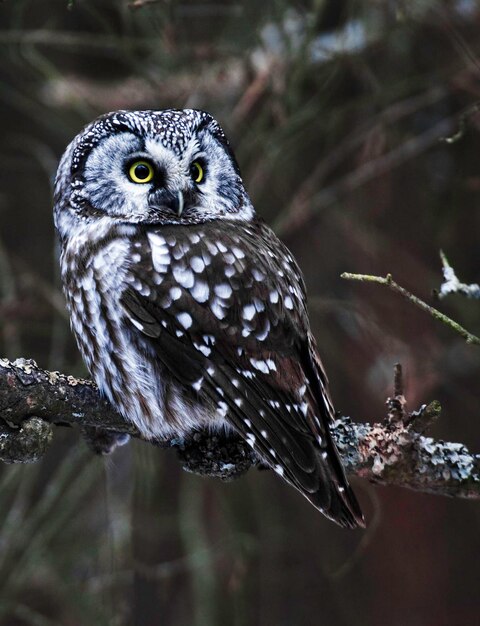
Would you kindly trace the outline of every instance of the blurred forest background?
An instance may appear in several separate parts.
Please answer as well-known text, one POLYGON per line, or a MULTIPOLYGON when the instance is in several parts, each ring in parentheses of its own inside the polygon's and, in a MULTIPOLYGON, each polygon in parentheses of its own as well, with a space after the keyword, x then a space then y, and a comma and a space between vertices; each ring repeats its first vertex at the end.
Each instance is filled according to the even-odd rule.
MULTIPOLYGON (((51 211, 52 182, 60 154, 75 134, 97 115, 115 109, 203 108, 214 114, 229 135, 255 206, 292 249, 305 273, 313 323, 338 410, 362 422, 383 419, 385 398, 392 392, 392 365, 399 360, 405 368, 409 409, 438 398, 444 413, 432 432, 438 438, 462 442, 480 451, 479 394, 480 352, 385 288, 342 281, 341 271, 387 274, 430 303, 442 280, 439 252, 442 248, 464 282, 480 281, 480 114, 472 113, 462 125, 460 114, 480 100, 480 7, 474 0, 371 0, 286 0, 204 2, 197 0, 5 0, 0 3, 0 111, 3 121, 0 143, 0 356, 35 358, 42 367, 80 375, 86 373, 70 333, 60 288, 51 211), (453 144, 442 139, 459 132, 453 144)), ((42 461, 31 466, 0 466, 0 626, 160 625, 363 626, 452 626, 479 623, 480 504, 353 482, 369 522, 367 532, 338 530, 270 472, 253 471, 230 485, 184 473, 174 453, 134 441, 106 459, 92 456, 75 429, 56 428, 54 445, 42 461)), ((438 305, 474 333, 479 331, 479 304, 454 296, 438 305)))

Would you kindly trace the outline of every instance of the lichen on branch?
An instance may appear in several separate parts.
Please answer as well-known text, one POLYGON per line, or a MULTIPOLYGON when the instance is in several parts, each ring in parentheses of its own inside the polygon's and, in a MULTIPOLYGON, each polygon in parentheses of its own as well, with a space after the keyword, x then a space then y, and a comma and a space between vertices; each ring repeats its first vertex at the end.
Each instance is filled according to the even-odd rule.
POLYGON ((463 283, 458 279, 454 270, 443 251, 440 251, 444 280, 437 295, 441 299, 451 294, 460 294, 468 298, 475 299, 480 299, 480 285, 476 283, 469 284, 463 283))
MULTIPOLYGON (((349 417, 338 416, 332 425, 331 431, 348 474, 360 476, 378 484, 397 485, 427 492, 459 497, 480 498, 480 455, 470 453, 463 444, 436 441, 424 435, 424 431, 441 414, 437 403, 422 406, 419 411, 407 413, 401 378, 401 369, 397 365, 395 379, 395 395, 387 400, 388 414, 382 423, 355 423, 349 417)), ((13 362, 1 358, 0 363, 0 460, 7 462, 34 462, 43 455, 52 439, 55 425, 68 424, 77 425, 90 437, 101 436, 109 444, 119 433, 141 438, 135 427, 127 422, 102 398, 93 382, 42 369, 32 360, 19 359, 13 362)), ((192 434, 189 438, 150 442, 155 445, 176 448, 186 471, 230 480, 246 472, 252 466, 261 465, 249 446, 238 437, 229 437, 204 431, 192 434)))

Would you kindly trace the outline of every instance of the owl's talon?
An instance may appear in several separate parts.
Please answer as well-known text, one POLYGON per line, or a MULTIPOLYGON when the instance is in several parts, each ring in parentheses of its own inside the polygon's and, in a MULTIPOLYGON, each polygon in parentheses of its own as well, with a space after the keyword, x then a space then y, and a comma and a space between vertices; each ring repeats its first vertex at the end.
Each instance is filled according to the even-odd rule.
POLYGON ((81 429, 84 440, 88 446, 95 454, 104 455, 110 455, 119 447, 126 445, 130 440, 130 436, 125 433, 121 433, 96 427, 86 426, 81 429))

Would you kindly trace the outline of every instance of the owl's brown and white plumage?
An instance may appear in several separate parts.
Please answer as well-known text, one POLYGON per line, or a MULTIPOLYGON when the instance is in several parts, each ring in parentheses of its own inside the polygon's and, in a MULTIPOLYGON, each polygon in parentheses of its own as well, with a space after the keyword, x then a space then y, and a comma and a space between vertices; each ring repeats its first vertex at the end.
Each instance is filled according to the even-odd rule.
POLYGON ((99 118, 78 135, 64 153, 57 176, 55 196, 55 221, 62 248, 62 275, 72 326, 83 356, 101 391, 127 420, 132 421, 146 438, 173 438, 200 428, 233 430, 240 434, 262 459, 328 517, 347 527, 363 525, 362 513, 348 484, 328 428, 333 412, 326 379, 309 326, 304 285, 300 271, 288 250, 256 215, 242 182, 236 161, 221 128, 209 114, 193 110, 115 112, 99 118))

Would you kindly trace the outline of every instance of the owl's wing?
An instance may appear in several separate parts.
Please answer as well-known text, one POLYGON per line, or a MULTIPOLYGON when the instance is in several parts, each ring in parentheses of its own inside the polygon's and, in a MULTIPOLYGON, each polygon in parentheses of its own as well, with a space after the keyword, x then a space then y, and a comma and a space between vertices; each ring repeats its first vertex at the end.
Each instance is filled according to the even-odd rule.
POLYGON ((266 226, 259 222, 240 227, 236 223, 218 223, 184 229, 165 227, 148 233, 135 247, 141 261, 133 265, 130 271, 132 277, 121 299, 127 318, 140 333, 166 369, 183 387, 191 390, 192 398, 212 406, 212 413, 228 422, 276 472, 301 492, 315 506, 327 516, 343 526, 354 527, 364 524, 361 511, 346 478, 328 427, 333 414, 327 383, 308 324, 304 288, 300 273, 289 252, 266 226))

